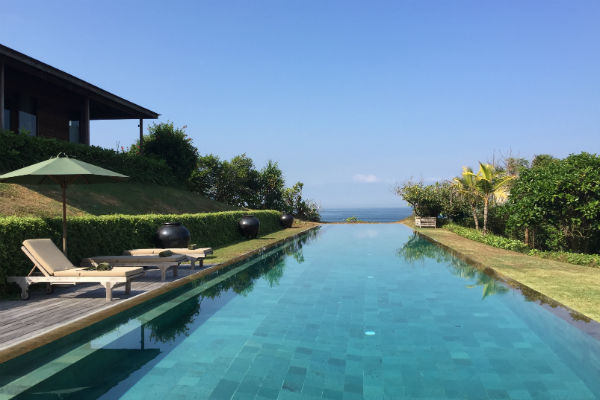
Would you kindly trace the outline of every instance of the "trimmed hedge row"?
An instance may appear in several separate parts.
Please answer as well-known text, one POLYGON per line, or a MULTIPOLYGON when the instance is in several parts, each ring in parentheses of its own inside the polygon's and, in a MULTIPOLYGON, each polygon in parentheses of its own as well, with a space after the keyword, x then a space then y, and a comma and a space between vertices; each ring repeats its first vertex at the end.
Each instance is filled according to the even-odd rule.
MULTIPOLYGON (((181 214, 117 215, 73 217, 67 221, 68 239, 67 246, 69 259, 77 266, 83 257, 103 255, 118 255, 127 249, 155 247, 154 236, 158 226, 165 222, 174 221, 180 222, 188 228, 191 234, 191 241, 201 247, 217 247, 229 244, 243 239, 238 229, 238 222, 241 217, 248 214, 247 210, 226 212, 193 214, 181 214)), ((34 238, 50 238, 61 248, 62 222, 61 218, 13 217, 0 218, 0 289, 4 286, 6 276, 19 275, 26 275, 33 266, 20 249, 23 240, 34 238)), ((260 234, 263 235, 281 229, 279 222, 280 212, 271 210, 256 210, 251 213, 260 220, 260 234)))
POLYGON ((99 147, 72 143, 49 138, 33 137, 23 134, 16 134, 9 131, 0 130, 0 174, 24 167, 56 156, 60 153, 64 153, 70 157, 130 176, 133 182, 158 184, 163 185, 173 185, 179 182, 168 165, 162 160, 142 156, 128 153, 119 153, 113 150, 99 147))

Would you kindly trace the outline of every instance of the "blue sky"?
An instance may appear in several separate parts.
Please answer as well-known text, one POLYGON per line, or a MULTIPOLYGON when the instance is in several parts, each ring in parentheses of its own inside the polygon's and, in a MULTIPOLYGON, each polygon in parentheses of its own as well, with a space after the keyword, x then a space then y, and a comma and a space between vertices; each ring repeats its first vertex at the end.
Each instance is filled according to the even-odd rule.
MULTIPOLYGON (((544 152, 561 157, 582 151, 600 153, 600 1, 316 1, 35 1, 1 2, 0 43, 41 60, 161 114, 161 120, 185 126, 202 154, 213 153, 227 159, 245 151, 260 168, 270 159, 278 161, 289 185, 299 180, 305 183, 305 194, 325 207, 403 206, 391 188, 412 177, 428 182, 458 175, 462 166, 508 155, 530 158, 544 152)), ((137 121, 92 122, 92 144, 113 148, 133 143, 137 136, 137 121)))

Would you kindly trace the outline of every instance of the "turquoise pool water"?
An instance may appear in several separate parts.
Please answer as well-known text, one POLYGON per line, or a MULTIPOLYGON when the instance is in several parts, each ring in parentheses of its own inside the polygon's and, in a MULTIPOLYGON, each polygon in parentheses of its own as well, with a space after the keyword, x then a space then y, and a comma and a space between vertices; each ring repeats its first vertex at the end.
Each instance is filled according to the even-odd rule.
POLYGON ((416 235, 402 225, 332 225, 244 264, 237 265, 186 288, 0 366, 0 398, 36 398, 212 399, 593 399, 600 398, 600 343, 593 336, 598 324, 578 322, 591 332, 584 332, 566 319, 558 318, 550 307, 545 307, 481 273, 416 235))

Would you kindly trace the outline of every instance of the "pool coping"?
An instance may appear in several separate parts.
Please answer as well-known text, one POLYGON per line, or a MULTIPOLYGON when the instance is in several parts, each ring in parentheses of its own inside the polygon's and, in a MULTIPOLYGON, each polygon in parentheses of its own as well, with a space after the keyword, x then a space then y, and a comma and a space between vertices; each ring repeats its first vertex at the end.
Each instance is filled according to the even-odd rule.
POLYGON ((440 247, 455 257, 475 267, 484 273, 493 278, 504 283, 514 290, 518 290, 527 300, 533 301, 556 316, 562 319, 598 340, 600 340, 600 322, 528 286, 518 281, 503 274, 492 267, 488 266, 457 250, 442 243, 423 232, 419 231, 408 225, 404 224, 418 235, 423 238, 440 247))
POLYGON ((299 236, 315 229, 319 229, 322 225, 318 224, 307 227, 301 227, 299 231, 294 234, 248 252, 219 264, 208 267, 199 271, 163 285, 157 288, 123 300, 96 311, 71 320, 60 326, 51 328, 25 340, 13 344, 0 350, 0 364, 8 361, 82 329, 155 298, 214 272, 258 255, 287 242, 294 240, 299 236))

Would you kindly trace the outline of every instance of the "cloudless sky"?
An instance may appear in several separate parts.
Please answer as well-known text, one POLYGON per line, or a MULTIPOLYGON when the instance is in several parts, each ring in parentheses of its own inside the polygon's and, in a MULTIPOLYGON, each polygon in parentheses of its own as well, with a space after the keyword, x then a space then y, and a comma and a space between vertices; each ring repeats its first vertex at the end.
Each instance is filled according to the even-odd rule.
MULTIPOLYGON (((305 195, 325 207, 402 206, 401 200, 393 194, 393 185, 412 178, 430 182, 459 175, 462 166, 508 155, 528 158, 545 152, 559 157, 583 151, 600 153, 600 1, 425 1, 261 1, 58 1, 0 0, 0 43, 24 53, 161 114, 159 121, 172 121, 179 126, 185 126, 202 154, 213 153, 225 160, 244 152, 261 168, 269 159, 278 161, 289 186, 299 180, 305 183, 305 195)), ((91 122, 91 143, 110 148, 132 144, 138 136, 137 120, 91 122)))

